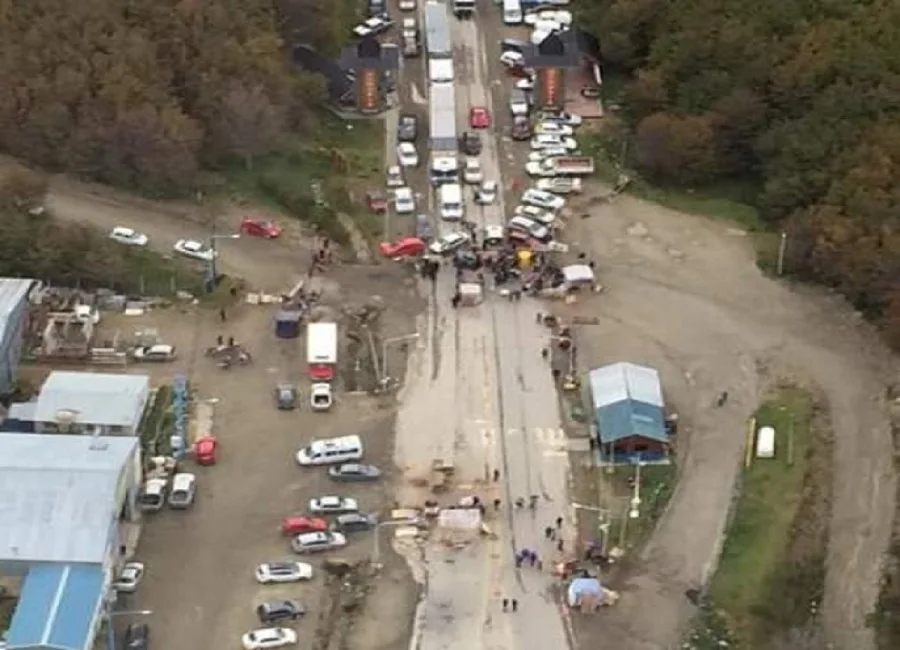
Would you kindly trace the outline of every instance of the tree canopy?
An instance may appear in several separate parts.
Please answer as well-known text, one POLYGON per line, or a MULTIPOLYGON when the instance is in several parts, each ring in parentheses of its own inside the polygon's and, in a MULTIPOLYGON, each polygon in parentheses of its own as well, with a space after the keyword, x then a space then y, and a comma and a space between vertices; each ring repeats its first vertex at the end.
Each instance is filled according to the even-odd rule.
MULTIPOLYGON (((270 1, 250 0, 33 0, 27 2, 0 0, 0 150, 47 169, 71 172, 111 184, 163 195, 190 190, 199 170, 236 159, 248 164, 277 146, 279 133, 305 125, 309 107, 322 97, 314 82, 291 71, 279 30, 284 12, 309 3, 305 0, 284 0, 277 10, 270 1)), ((314 44, 334 48, 347 33, 338 29, 337 21, 349 3, 339 0, 322 4, 295 36, 315 35, 314 44)))
POLYGON ((787 264, 790 271, 825 283, 845 293, 858 307, 882 320, 895 344, 900 345, 900 26, 900 4, 894 0, 765 0, 750 3, 736 0, 585 0, 579 6, 585 25, 600 41, 604 67, 628 72, 632 78, 624 92, 623 113, 633 129, 635 163, 648 178, 659 183, 694 186, 738 178, 755 180, 761 189, 758 202, 764 220, 788 233, 787 264))

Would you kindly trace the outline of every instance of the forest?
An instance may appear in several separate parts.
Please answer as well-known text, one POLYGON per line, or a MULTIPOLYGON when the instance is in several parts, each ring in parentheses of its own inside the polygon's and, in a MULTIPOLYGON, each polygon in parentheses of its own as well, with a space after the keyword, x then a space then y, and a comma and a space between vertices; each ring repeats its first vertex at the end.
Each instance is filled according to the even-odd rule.
POLYGON ((63 0, 0 1, 0 151, 47 170, 65 172, 156 196, 182 195, 195 189, 202 172, 235 163, 251 166, 256 158, 274 152, 289 134, 304 135, 315 130, 316 112, 325 95, 322 78, 296 73, 289 65, 289 44, 307 42, 326 52, 335 53, 345 41, 357 7, 353 0, 280 0, 275 4, 267 0, 63 0))
POLYGON ((651 182, 666 187, 708 188, 736 181, 753 188, 754 201, 769 228, 787 233, 785 269, 800 278, 820 282, 844 294, 859 309, 879 323, 893 346, 900 347, 900 46, 900 2, 893 0, 666 0, 583 0, 576 6, 585 29, 599 38, 605 73, 623 74, 629 80, 622 93, 621 110, 630 132, 629 163, 651 182))

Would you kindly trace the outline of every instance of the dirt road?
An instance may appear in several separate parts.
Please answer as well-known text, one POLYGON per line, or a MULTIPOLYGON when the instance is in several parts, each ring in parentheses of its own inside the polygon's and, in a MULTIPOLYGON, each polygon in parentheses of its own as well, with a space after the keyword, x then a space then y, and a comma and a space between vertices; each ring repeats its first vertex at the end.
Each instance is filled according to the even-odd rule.
POLYGON ((741 456, 746 422, 771 383, 786 379, 808 385, 822 392, 830 408, 835 437, 835 479, 824 614, 826 627, 837 649, 858 650, 873 647, 865 621, 877 598, 881 561, 889 540, 895 497, 891 444, 884 401, 885 381, 898 372, 896 362, 854 314, 835 298, 808 289, 793 288, 762 276, 754 264, 748 238, 724 224, 684 215, 624 195, 613 204, 587 206, 588 196, 573 202, 573 212, 590 214, 589 218, 573 218, 565 236, 594 258, 606 292, 579 305, 575 311, 600 317, 598 326, 583 328, 582 349, 592 365, 624 360, 646 363, 660 369, 669 401, 691 429, 679 441, 679 482, 671 502, 642 558, 641 567, 625 588, 620 605, 597 618, 598 631, 613 646, 637 650, 673 647, 691 610, 683 591, 706 580, 713 573, 741 456), (731 397, 723 408, 714 407, 715 396, 726 389, 731 397))

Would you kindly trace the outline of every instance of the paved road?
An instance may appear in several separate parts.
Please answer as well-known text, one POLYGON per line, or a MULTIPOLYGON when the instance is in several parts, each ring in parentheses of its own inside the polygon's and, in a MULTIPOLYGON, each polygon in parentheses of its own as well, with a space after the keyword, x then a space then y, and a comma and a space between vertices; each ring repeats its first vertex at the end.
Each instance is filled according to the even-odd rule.
MULTIPOLYGON (((566 502, 568 465, 555 390, 549 371, 540 356, 544 333, 536 323, 539 305, 526 299, 513 304, 490 290, 483 306, 454 310, 450 304, 455 282, 452 270, 447 269, 436 284, 429 309, 419 328, 426 334, 424 347, 412 358, 397 424, 397 463, 412 477, 425 476, 434 457, 450 461, 456 466, 455 483, 461 490, 503 500, 501 510, 489 523, 499 538, 452 551, 437 543, 426 550, 427 594, 419 611, 419 637, 413 641, 423 650, 486 648, 563 648, 568 645, 566 627, 551 591, 550 565, 556 552, 552 544, 543 541, 543 529, 560 515, 566 518, 563 536, 572 537, 566 502), (545 571, 514 568, 514 548, 533 548, 545 559, 545 571), (507 506, 517 497, 541 495, 536 511, 515 511, 507 506), (519 614, 502 614, 500 601, 505 597, 519 600, 519 614), (501 482, 491 483, 493 469, 501 469, 501 482)), ((493 105, 488 79, 486 38, 475 21, 455 23, 458 127, 464 131, 469 105, 493 105)), ((486 178, 501 180, 499 133, 486 133, 480 159, 486 178)), ((482 226, 505 223, 503 201, 483 209, 467 199, 467 218, 482 226)), ((421 492, 410 492, 406 499, 422 498, 421 492)))

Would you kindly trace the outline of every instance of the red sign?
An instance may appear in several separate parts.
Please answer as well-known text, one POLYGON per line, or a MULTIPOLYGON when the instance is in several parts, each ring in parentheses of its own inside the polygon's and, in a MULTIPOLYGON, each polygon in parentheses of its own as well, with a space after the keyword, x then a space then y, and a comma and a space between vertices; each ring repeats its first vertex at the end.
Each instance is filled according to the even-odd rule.
POLYGON ((560 68, 553 67, 540 70, 540 79, 542 106, 548 108, 561 108, 563 103, 562 72, 560 68))
POLYGON ((360 71, 357 81, 357 108, 362 112, 376 112, 379 108, 379 74, 377 70, 365 69, 360 71))

